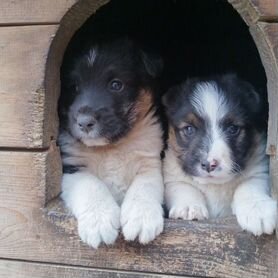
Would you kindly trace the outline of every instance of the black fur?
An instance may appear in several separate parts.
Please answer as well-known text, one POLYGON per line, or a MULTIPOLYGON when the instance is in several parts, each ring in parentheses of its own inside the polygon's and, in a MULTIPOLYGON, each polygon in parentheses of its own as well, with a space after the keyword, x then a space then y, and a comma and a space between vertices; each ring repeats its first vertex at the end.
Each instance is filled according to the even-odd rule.
POLYGON ((119 39, 109 43, 105 42, 90 46, 77 57, 69 68, 66 73, 63 73, 61 97, 59 103, 59 114, 62 128, 71 130, 68 114, 69 108, 75 107, 71 113, 79 114, 82 109, 83 114, 91 115, 100 127, 99 136, 112 143, 125 136, 132 127, 134 118, 134 108, 139 95, 142 89, 150 89, 151 93, 155 86, 155 79, 162 69, 163 64, 160 58, 149 55, 145 53, 131 41, 127 39, 119 39), (121 81, 124 87, 121 91, 113 91, 110 87, 111 81, 116 79, 121 81), (88 61, 89 52, 96 49, 96 57, 91 65, 88 61))

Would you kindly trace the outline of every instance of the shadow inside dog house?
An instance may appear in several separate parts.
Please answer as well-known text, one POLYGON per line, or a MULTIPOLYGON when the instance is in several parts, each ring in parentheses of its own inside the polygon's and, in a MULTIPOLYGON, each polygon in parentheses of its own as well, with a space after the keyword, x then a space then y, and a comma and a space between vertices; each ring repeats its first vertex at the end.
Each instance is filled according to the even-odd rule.
MULTIPOLYGON (((165 57, 165 66, 171 70, 165 71, 163 78, 166 87, 186 76, 201 75, 226 71, 236 71, 264 92, 267 80, 269 109, 268 145, 267 150, 271 160, 270 174, 272 179, 273 193, 277 198, 278 181, 277 176, 278 163, 276 158, 278 121, 277 101, 278 85, 277 51, 278 15, 278 2, 274 0, 268 2, 251 0, 210 1, 171 1, 85 0, 59 1, 51 7, 49 3, 45 3, 45 10, 49 10, 49 18, 39 17, 35 20, 28 16, 28 8, 23 22, 7 17, 3 25, 13 26, 7 31, 2 28, 4 36, 2 41, 21 42, 24 50, 13 54, 16 59, 20 59, 27 64, 34 62, 27 79, 26 67, 17 81, 17 87, 25 88, 27 82, 22 79, 37 80, 24 100, 27 104, 13 119, 5 123, 6 128, 9 124, 14 129, 8 129, 0 126, 0 133, 5 135, 0 141, 2 148, 2 178, 10 174, 2 184, 14 184, 12 195, 6 190, 0 200, 6 216, 0 222, 1 231, 0 256, 10 261, 0 264, 5 266, 3 273, 10 273, 9 269, 16 268, 30 277, 30 269, 43 273, 52 272, 59 277, 68 273, 75 273, 75 277, 86 277, 92 275, 103 277, 161 277, 161 274, 206 277, 277 277, 277 266, 278 244, 274 236, 255 237, 241 230, 233 217, 206 221, 177 221, 166 219, 164 232, 154 241, 144 247, 135 242, 125 242, 121 237, 115 245, 94 250, 79 241, 75 220, 65 209, 59 197, 62 171, 59 151, 56 146, 58 127, 57 105, 60 93, 60 68, 64 57, 77 50, 82 41, 89 34, 96 39, 100 36, 128 36, 142 42, 165 57), (39 40, 35 47, 29 43, 30 39, 40 35, 39 40), (22 27, 19 35, 14 26, 25 24, 29 27, 22 27), (48 262, 48 269, 36 262, 48 262), (47 56, 46 67, 42 67, 47 56), (10 151, 8 158, 4 156, 10 151), (17 169, 12 168, 16 163, 17 169), (220 65, 214 61, 221 61, 220 65), (17 260, 21 260, 20 267, 17 260)), ((4 66, 7 60, 0 60, 0 65, 4 66)), ((6 86, 12 90, 16 86, 6 86)), ((7 58, 11 53, 7 50, 7 58)))

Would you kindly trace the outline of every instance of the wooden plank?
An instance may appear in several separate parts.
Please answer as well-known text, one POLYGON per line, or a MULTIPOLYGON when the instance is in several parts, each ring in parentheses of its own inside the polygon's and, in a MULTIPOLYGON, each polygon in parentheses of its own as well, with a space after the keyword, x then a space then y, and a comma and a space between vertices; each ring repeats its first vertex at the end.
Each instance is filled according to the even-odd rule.
POLYGON ((58 195, 61 181, 60 179, 62 170, 61 167, 59 151, 54 145, 48 151, 40 152, 22 152, 0 151, 0 199, 1 208, 11 210, 15 213, 18 209, 18 215, 20 215, 22 210, 26 211, 36 208, 42 208, 48 200, 58 195))
POLYGON ((265 21, 278 21, 278 1, 276 0, 266 0, 268 1, 262 0, 249 0, 250 5, 256 10, 257 14, 257 18, 254 20, 265 21))
MULTIPOLYGON (((278 157, 276 156, 272 156, 270 160, 270 168, 272 184, 272 194, 275 199, 278 200, 278 157)), ((278 217, 277 215, 277 220, 276 233, 277 241, 278 239, 278 217)), ((277 272, 278 274, 278 269, 277 272)), ((278 207, 277 208, 278 210, 278 207)))
MULTIPOLYGON (((0 58, 0 147, 33 148, 45 148, 49 146, 51 140, 55 140, 57 136, 58 125, 57 106, 58 99, 60 92, 60 67, 64 52, 69 41, 75 32, 86 20, 91 15, 101 6, 108 2, 108 0, 84 0, 77 3, 63 18, 60 25, 5 27, 0 27, 0 49, 1 53, 0 58)), ((18 5, 25 5, 23 1, 12 1, 18 5)), ((8 5, 5 0, 0 3, 0 5, 8 5)), ((35 1, 35 7, 41 1, 35 1)), ((43 1, 44 5, 48 7, 47 2, 43 1)), ((55 5, 60 5, 55 2, 55 5)))
POLYGON ((258 22, 259 21, 266 21, 266 22, 270 21, 272 22, 277 21, 278 23, 278 1, 276 0, 266 0, 268 1, 262 0, 228 0, 228 1, 238 12, 242 17, 247 24, 251 25, 258 22))
MULTIPOLYGON (((142 277, 151 278, 164 278, 179 277, 177 276, 173 276, 147 273, 133 272, 126 272, 115 270, 95 269, 89 268, 58 265, 38 263, 29 262, 25 262, 6 260, 0 260, 0 277, 19 278, 84 278, 92 277, 99 278, 144 278, 142 277)), ((178 276, 181 277, 186 277, 184 276, 178 276)))
POLYGON ((103 246, 96 251, 81 242, 77 236, 75 220, 65 211, 60 201, 55 201, 44 211, 38 208, 42 202, 34 201, 40 194, 42 186, 34 186, 34 183, 26 182, 22 190, 23 184, 12 184, 12 192, 5 193, 8 189, 3 190, 0 195, 0 257, 33 261, 112 269, 117 269, 121 271, 129 271, 205 277, 275 277, 277 270, 278 242, 274 236, 263 236, 258 238, 242 231, 233 218, 209 222, 179 221, 166 220, 164 233, 150 244, 143 246, 136 242, 125 242, 121 237, 114 246, 107 247, 103 246))
POLYGON ((16 25, 39 24, 59 23, 64 14, 79 0, 61 0, 53 2, 48 0, 38 0, 40 1, 32 0, 7 0, 3 1, 0 1, 0 25, 16 25))
MULTIPOLYGON (((45 101, 46 103, 44 84, 45 65, 50 44, 58 26, 28 26, 26 27, 4 27, 0 28, 0 49, 1 53, 0 58, 0 147, 9 147, 40 148, 49 146, 51 137, 55 137, 55 133, 48 133, 49 130, 44 129, 44 121, 56 122, 56 130, 57 128, 57 122, 55 117, 55 113, 51 114, 45 113, 45 101)), ((55 103, 53 104, 55 110, 55 103)))

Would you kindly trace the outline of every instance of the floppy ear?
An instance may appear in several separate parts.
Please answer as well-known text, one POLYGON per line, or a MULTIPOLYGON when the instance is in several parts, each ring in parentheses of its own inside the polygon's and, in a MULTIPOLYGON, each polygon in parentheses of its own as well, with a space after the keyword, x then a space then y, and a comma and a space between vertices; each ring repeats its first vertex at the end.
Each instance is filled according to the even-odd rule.
POLYGON ((158 55, 156 54, 152 54, 141 51, 141 55, 145 68, 149 75, 153 77, 154 78, 158 77, 162 72, 164 65, 162 58, 158 55))
POLYGON ((162 102, 163 106, 167 108, 167 110, 170 109, 170 110, 175 109, 175 108, 177 104, 177 97, 180 91, 181 91, 181 86, 180 88, 179 84, 168 89, 166 93, 164 94, 162 98, 162 102))
POLYGON ((252 84, 246 81, 239 80, 239 85, 241 88, 242 92, 245 96, 246 102, 250 111, 255 114, 259 114, 262 112, 263 106, 263 102, 260 95, 259 94, 255 89, 252 84))
POLYGON ((173 87, 169 89, 168 90, 163 96, 162 99, 162 104, 166 107, 168 107, 172 101, 173 100, 173 96, 175 89, 174 91, 174 87, 173 87))
POLYGON ((257 92, 252 85, 247 83, 246 86, 248 86, 248 92, 246 96, 251 103, 250 104, 251 107, 253 105, 256 106, 256 110, 261 107, 261 98, 259 94, 257 92))
POLYGON ((255 89, 252 84, 247 81, 240 79, 236 74, 232 73, 228 74, 225 74, 222 78, 223 81, 230 87, 238 91, 244 96, 245 102, 248 106, 248 108, 251 112, 255 113, 259 113, 259 112, 262 108, 262 101, 261 97, 255 89))

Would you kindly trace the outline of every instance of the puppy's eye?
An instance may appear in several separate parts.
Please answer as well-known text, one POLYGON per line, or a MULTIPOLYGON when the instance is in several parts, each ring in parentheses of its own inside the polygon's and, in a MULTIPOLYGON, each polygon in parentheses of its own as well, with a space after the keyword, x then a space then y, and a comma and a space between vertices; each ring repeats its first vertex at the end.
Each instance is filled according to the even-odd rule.
POLYGON ((123 90, 124 86, 123 82, 121 80, 117 79, 113 79, 109 84, 109 90, 113 91, 114 92, 121 92, 123 90))
POLYGON ((190 125, 186 126, 182 129, 183 134, 187 136, 193 136, 195 134, 196 130, 196 128, 194 126, 190 125))
POLYGON ((226 128, 226 133, 229 135, 235 136, 239 134, 240 130, 240 127, 235 125, 231 125, 226 128))

